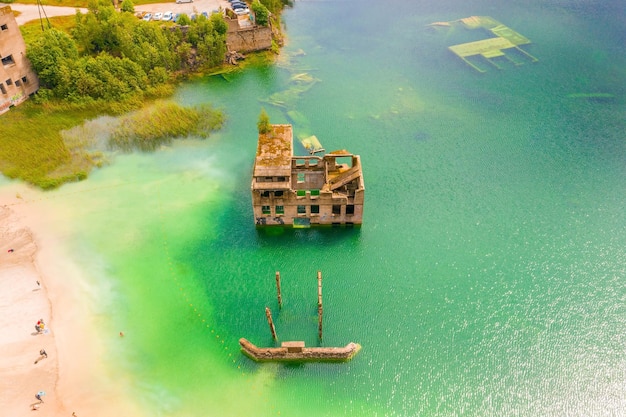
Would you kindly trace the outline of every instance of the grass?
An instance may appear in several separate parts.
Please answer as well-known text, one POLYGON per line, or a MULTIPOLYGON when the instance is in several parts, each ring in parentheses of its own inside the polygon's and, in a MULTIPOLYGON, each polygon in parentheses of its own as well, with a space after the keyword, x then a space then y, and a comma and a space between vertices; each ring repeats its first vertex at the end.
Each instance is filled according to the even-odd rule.
MULTIPOLYGON (((30 45, 42 32, 42 23, 38 20, 33 20, 35 21, 28 22, 20 26, 20 30, 25 41, 26 45, 30 45)), ((71 30, 76 26, 75 15, 69 16, 60 16, 47 18, 51 25, 53 27, 69 34, 71 30)), ((47 22, 43 21, 44 28, 47 28, 47 22)))
POLYGON ((100 107, 84 108, 78 110, 70 108, 49 109, 33 102, 28 101, 2 115, 3 134, 0 140, 0 171, 9 178, 18 178, 44 189, 55 188, 66 182, 84 179, 93 167, 93 163, 89 154, 78 155, 65 145, 60 132, 64 130, 80 124, 86 119, 96 117, 101 111, 100 107))

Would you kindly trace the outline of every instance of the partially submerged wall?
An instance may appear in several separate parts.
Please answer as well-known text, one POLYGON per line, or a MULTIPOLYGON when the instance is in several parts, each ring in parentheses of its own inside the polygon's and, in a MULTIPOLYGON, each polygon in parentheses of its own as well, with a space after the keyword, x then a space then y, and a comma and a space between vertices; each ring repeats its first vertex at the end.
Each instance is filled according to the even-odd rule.
POLYGON ((314 347, 308 348, 304 347, 295 352, 290 351, 289 347, 267 348, 260 348, 250 342, 243 337, 239 340, 243 353, 256 361, 346 361, 352 359, 353 356, 357 354, 361 347, 358 343, 350 343, 344 347, 314 347))

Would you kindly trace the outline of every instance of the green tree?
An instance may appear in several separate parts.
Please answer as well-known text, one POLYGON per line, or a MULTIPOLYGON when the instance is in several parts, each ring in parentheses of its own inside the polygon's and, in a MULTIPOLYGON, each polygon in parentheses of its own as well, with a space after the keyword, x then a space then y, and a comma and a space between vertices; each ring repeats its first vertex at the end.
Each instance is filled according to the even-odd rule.
POLYGON ((121 6, 121 11, 124 12, 133 13, 135 12, 134 7, 132 0, 123 0, 121 6))
POLYGON ((262 108, 259 117, 257 124, 259 134, 266 134, 270 132, 271 130, 271 126, 269 118, 264 108, 262 108))
POLYGON ((119 42, 118 38, 117 21, 118 14, 109 2, 101 0, 100 2, 94 1, 90 1, 88 8, 89 12, 84 14, 79 11, 76 14, 76 25, 72 33, 77 42, 79 49, 90 54, 96 54, 103 51, 109 51, 117 49, 119 42))
POLYGON ((178 21, 177 20, 178 25, 183 26, 189 26, 191 23, 192 22, 190 18, 187 14, 184 13, 180 15, 178 21))
POLYGON ((266 6, 263 5, 259 0, 255 0, 251 5, 251 9, 254 13, 255 19, 256 24, 262 26, 268 26, 269 22, 269 17, 270 13, 266 6))
POLYGON ((283 6, 283 1, 279 0, 260 0, 261 3, 272 13, 278 13, 282 10, 283 6))
POLYGON ((226 35, 228 28, 228 26, 222 14, 220 13, 215 13, 211 14, 209 19, 213 26, 213 29, 217 34, 222 35, 226 35))
POLYGON ((147 77, 145 73, 138 65, 127 58, 116 58, 104 53, 94 57, 84 57, 80 60, 77 68, 72 75, 76 81, 74 84, 84 81, 82 93, 90 96, 95 99, 103 99, 109 101, 123 101, 128 99, 135 95, 140 94, 147 85, 147 77))
POLYGON ((67 61, 78 60, 78 51, 74 42, 67 34, 56 29, 50 29, 43 32, 44 33, 30 45, 27 51, 27 55, 34 69, 37 73, 42 86, 50 89, 54 89, 64 81, 64 73, 67 72, 67 61))

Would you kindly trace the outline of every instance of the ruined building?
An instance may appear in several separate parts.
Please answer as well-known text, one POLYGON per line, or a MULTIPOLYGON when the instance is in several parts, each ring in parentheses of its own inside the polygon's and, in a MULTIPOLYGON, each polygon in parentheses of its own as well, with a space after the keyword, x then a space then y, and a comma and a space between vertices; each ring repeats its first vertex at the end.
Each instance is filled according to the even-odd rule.
POLYGON ((32 69, 30 63, 26 57, 26 46, 12 11, 9 6, 0 7, 0 56, 2 65, 0 67, 0 114, 8 111, 11 106, 17 105, 25 100, 31 95, 36 92, 39 86, 38 78, 32 69))
POLYGON ((328 153, 323 155, 293 156, 293 134, 291 124, 272 125, 271 132, 259 135, 251 187, 253 208, 256 225, 261 226, 290 225, 294 227, 307 227, 318 225, 360 225, 362 221, 365 188, 362 173, 360 156, 351 154, 345 150, 328 153))

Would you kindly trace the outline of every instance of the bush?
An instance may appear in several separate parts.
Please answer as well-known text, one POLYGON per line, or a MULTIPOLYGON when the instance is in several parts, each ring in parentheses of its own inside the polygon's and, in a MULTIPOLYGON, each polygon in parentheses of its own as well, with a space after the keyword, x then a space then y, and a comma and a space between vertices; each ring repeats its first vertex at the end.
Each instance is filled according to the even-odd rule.
POLYGON ((269 22, 269 10, 258 0, 254 0, 251 6, 251 10, 253 11, 255 17, 255 21, 257 25, 264 26, 268 26, 269 22))
POLYGON ((265 134, 270 132, 271 130, 271 126, 269 118, 264 108, 262 108, 261 111, 257 125, 259 134, 265 134))
POLYGON ((124 12, 133 13, 135 12, 134 7, 132 0, 123 0, 121 6, 121 11, 124 12))

